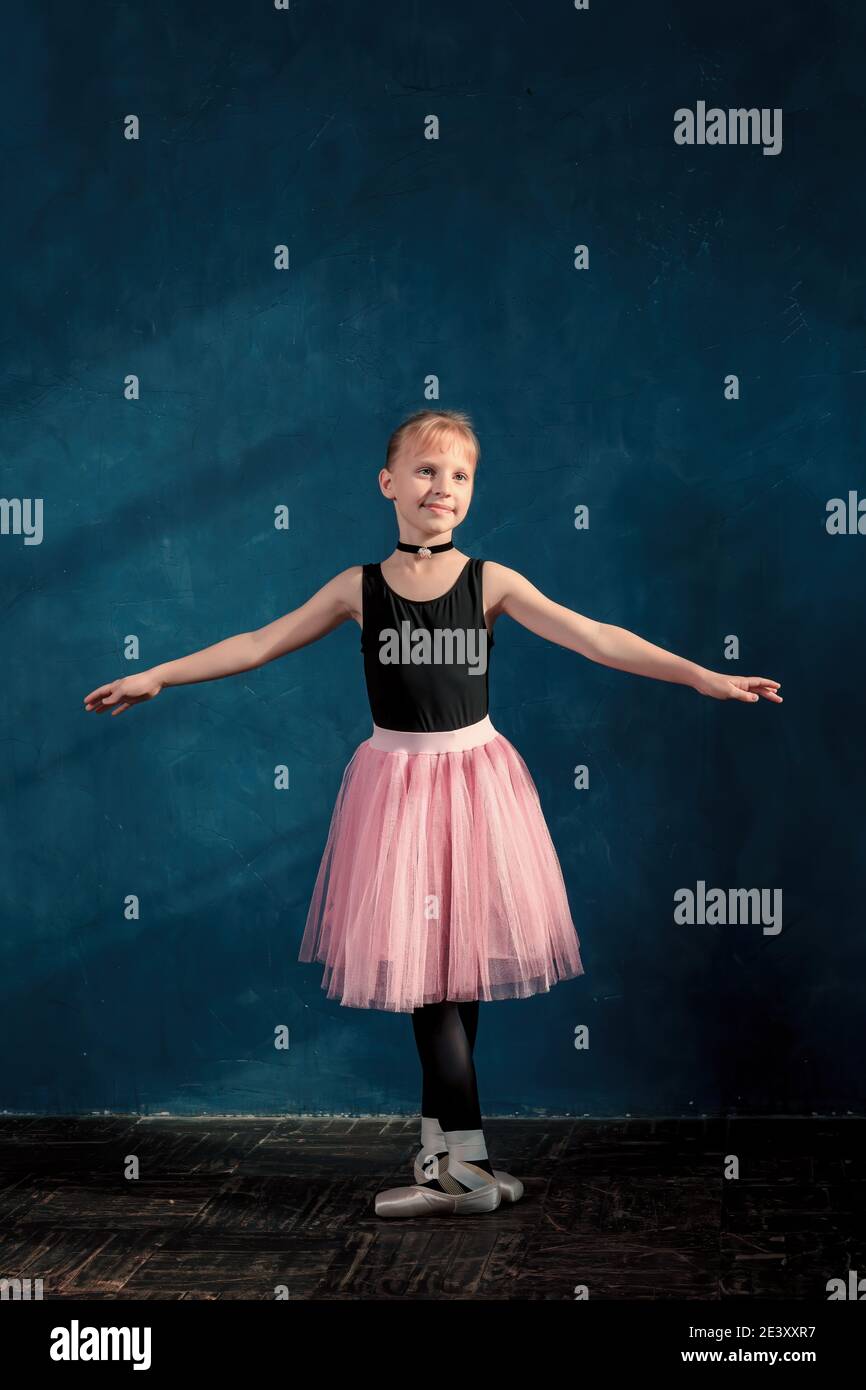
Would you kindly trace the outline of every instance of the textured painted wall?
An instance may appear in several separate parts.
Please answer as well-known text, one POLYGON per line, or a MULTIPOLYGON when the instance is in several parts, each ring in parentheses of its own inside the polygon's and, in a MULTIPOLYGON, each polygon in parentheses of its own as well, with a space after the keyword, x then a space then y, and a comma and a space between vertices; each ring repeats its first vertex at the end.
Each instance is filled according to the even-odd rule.
POLYGON ((863 1109, 863 536, 828 536, 826 501, 865 486, 862 9, 850 3, 751 5, 483 3, 336 5, 40 4, 8 15, 3 107, 2 496, 45 499, 42 543, 1 535, 3 677, 2 1108, 32 1110, 418 1112, 421 1079, 408 1017, 340 1008, 322 995, 319 967, 296 963, 303 921, 342 768, 370 729, 355 625, 254 673, 177 689, 116 719, 83 713, 83 696, 96 685, 261 625, 298 605, 340 568, 385 557, 397 537, 375 482, 387 435, 438 374, 443 405, 471 410, 484 450, 462 549, 518 568, 553 599, 714 668, 779 678, 785 705, 717 703, 686 689, 603 668, 501 620, 492 657, 492 719, 529 762, 563 864, 587 973, 537 998, 484 1005, 476 1057, 485 1113, 697 1113, 736 1109, 863 1109), (784 110, 783 150, 676 145, 674 110, 698 103, 784 110), (783 929, 673 923, 673 893, 697 884, 784 889, 783 929), (288 763, 291 789, 274 791, 273 768, 288 763), (725 663, 726 635, 740 636, 741 660, 725 663), (574 790, 572 768, 588 764, 590 789, 574 790), (274 1051, 273 1028, 288 1025, 290 1050, 274 1051), (140 920, 124 918, 125 895, 140 895, 140 920), (140 139, 122 138, 127 114, 140 116, 140 139), (141 400, 123 398, 129 373, 141 378, 141 400), (273 268, 277 243, 290 247, 290 269, 273 268), (724 399, 726 374, 739 376, 740 400, 724 399), (576 1025, 589 1025, 590 1049, 573 1048, 576 1025), (573 268, 573 247, 589 246, 589 269, 573 268), (273 529, 278 505, 290 507, 290 530, 273 529), (123 656, 130 633, 142 644, 137 663, 123 656), (572 524, 580 503, 591 509, 588 531, 572 524))

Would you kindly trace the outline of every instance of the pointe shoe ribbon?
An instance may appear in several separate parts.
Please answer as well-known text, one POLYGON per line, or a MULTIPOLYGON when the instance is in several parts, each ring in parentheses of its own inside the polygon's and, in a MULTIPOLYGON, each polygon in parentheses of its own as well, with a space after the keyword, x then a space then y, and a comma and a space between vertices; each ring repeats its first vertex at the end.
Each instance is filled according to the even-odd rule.
MULTIPOLYGON (((524 1185, 520 1179, 503 1170, 494 1169, 493 1173, 503 1201, 512 1203, 518 1201, 524 1193, 524 1185)), ((448 1155, 439 1160, 436 1154, 428 1154, 424 1161, 423 1166, 419 1164, 416 1157, 413 1164, 413 1173, 416 1183, 422 1183, 438 1176, 440 1169, 448 1169, 448 1155)))

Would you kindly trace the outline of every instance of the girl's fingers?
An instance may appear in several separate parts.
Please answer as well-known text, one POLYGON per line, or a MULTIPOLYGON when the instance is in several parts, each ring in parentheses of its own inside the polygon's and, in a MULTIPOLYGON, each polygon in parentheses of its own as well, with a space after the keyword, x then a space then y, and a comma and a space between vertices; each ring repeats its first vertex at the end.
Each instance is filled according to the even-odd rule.
POLYGON ((776 693, 781 688, 779 682, 757 677, 743 678, 743 685, 739 685, 735 682, 731 681, 732 695, 736 698, 753 703, 762 697, 776 703, 783 703, 783 698, 776 693))
POLYGON ((114 697, 119 681, 114 681, 97 688, 88 693, 84 698, 84 704, 92 704, 100 700, 114 697))
POLYGON ((745 697, 753 702, 756 698, 761 697, 771 700, 776 703, 783 703, 782 698, 777 694, 781 687, 780 682, 767 677, 744 677, 740 689, 749 693, 745 697))

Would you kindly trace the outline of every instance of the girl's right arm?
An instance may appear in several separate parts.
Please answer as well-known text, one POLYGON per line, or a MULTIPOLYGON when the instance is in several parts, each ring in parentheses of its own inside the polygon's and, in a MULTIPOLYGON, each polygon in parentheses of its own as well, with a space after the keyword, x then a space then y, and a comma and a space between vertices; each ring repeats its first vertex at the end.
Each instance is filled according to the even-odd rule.
POLYGON ((301 606, 259 629, 238 634, 183 657, 119 679, 97 688, 85 697, 85 710, 118 714, 134 705, 153 698, 165 687, 200 682, 232 675, 261 666, 279 657, 316 641, 350 618, 361 621, 361 584, 362 566, 353 566, 334 577, 301 606))

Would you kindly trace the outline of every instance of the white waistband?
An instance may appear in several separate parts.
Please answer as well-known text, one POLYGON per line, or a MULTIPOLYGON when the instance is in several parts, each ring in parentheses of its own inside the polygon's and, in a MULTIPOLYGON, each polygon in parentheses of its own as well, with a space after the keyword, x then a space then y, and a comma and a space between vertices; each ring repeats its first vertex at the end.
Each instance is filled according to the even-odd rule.
POLYGON ((438 731, 403 731, 384 728, 373 723, 373 736, 369 739, 369 746, 385 751, 401 751, 423 753, 437 753, 467 750, 484 744, 499 736, 488 715, 480 721, 454 730, 438 731))

